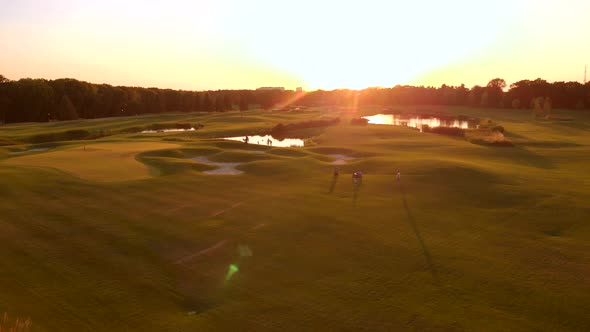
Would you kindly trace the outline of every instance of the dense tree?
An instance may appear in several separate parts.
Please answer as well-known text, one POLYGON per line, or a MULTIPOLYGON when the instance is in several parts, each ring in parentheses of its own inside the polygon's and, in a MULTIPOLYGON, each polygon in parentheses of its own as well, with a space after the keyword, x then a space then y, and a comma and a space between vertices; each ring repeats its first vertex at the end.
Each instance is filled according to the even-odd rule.
POLYGON ((214 110, 217 112, 222 112, 225 110, 224 106, 225 108, 223 97, 221 94, 217 93, 215 96, 214 106, 214 110))
MULTIPOLYGON (((67 95, 63 95, 60 102, 57 106, 55 113, 55 119, 58 120, 71 120, 78 119, 78 115, 76 109, 70 99, 67 95)), ((52 121, 54 118, 50 118, 52 121)))
POLYGON ((212 102, 210 94, 207 92, 205 92, 203 96, 202 107, 202 111, 207 112, 209 112, 213 110, 213 102, 212 102))
POLYGON ((224 111, 229 111, 233 110, 233 103, 230 92, 227 92, 223 94, 223 107, 224 111))
POLYGON ((12 108, 12 98, 14 97, 10 90, 12 86, 9 84, 7 79, 0 75, 3 79, 0 83, 0 124, 6 123, 6 112, 12 108))
POLYGON ((123 115, 135 115, 142 114, 146 112, 142 98, 142 93, 141 95, 140 89, 128 88, 124 88, 125 92, 127 96, 127 102, 123 109, 123 115))
POLYGON ((246 111, 249 109, 249 105, 247 97, 245 93, 241 93, 238 97, 238 106, 240 111, 246 111))
POLYGON ((202 101, 201 103, 202 97, 202 93, 195 92, 193 95, 194 97, 194 111, 198 112, 202 111, 202 101))
POLYGON ((17 122, 21 121, 30 122, 44 122, 49 120, 55 105, 53 90, 46 80, 42 79, 33 79, 27 78, 8 83, 13 85, 13 89, 10 89, 12 93, 12 107, 7 111, 6 118, 6 122, 17 122))
POLYGON ((540 118, 542 117, 549 116, 551 111, 551 100, 547 97, 535 97, 532 101, 533 106, 532 109, 534 117, 540 118))
POLYGON ((486 87, 486 91, 483 93, 486 94, 487 92, 487 99, 485 105, 482 102, 482 106, 487 107, 497 107, 504 106, 501 103, 503 95, 503 91, 507 86, 505 80, 500 78, 496 78, 489 81, 486 87))
POLYGON ((455 86, 443 85, 439 87, 398 85, 391 88, 370 88, 362 90, 339 89, 331 91, 319 90, 299 94, 292 90, 270 89, 251 90, 183 91, 167 89, 132 87, 118 87, 105 84, 93 84, 68 78, 55 80, 27 79, 11 81, 0 75, 0 122, 45 121, 52 119, 94 118, 167 112, 222 111, 232 110, 235 104, 241 110, 247 110, 251 104, 258 104, 264 109, 297 105, 306 106, 331 106, 354 107, 364 106, 447 105, 461 105, 478 107, 530 108, 541 116, 548 115, 552 108, 585 109, 590 108, 590 83, 584 84, 577 82, 558 82, 550 83, 542 79, 517 81, 512 84, 506 92, 506 81, 500 78, 491 79, 485 86, 475 86, 468 90, 465 85, 455 86))
POLYGON ((477 85, 470 90, 470 93, 468 99, 468 104, 472 106, 480 106, 482 102, 482 96, 485 90, 486 89, 482 87, 477 85))

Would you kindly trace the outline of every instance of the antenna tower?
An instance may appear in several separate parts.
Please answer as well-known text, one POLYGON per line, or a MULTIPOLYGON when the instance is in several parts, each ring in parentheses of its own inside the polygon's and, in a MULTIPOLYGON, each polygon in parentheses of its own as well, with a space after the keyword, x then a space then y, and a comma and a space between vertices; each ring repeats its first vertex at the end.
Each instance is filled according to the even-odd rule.
POLYGON ((584 83, 585 85, 587 81, 586 77, 587 79, 587 65, 585 65, 584 78, 584 83))

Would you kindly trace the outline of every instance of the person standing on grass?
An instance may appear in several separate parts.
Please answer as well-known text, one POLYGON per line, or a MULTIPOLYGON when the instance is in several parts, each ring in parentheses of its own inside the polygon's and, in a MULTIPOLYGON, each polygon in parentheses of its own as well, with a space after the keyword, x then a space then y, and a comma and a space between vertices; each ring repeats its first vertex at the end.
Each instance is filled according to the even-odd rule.
POLYGON ((353 184, 358 185, 361 183, 363 174, 362 173, 361 171, 356 171, 358 172, 354 172, 352 175, 353 184))
POLYGON ((399 182, 401 178, 401 174, 399 170, 397 170, 396 176, 396 180, 399 182))

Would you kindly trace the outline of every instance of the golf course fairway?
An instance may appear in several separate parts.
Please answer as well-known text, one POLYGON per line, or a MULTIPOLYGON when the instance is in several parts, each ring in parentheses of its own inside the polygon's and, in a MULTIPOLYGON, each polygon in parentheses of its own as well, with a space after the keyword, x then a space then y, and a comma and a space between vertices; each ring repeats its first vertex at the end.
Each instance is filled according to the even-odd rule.
POLYGON ((503 126, 514 147, 477 145, 463 138, 426 133, 403 127, 380 125, 352 125, 351 119, 378 113, 372 109, 358 110, 313 108, 298 112, 249 111, 205 114, 185 113, 63 122, 59 130, 83 129, 110 133, 96 140, 29 143, 28 138, 55 130, 55 124, 13 124, 0 127, 0 139, 19 144, 0 146, 0 314, 6 313, 9 320, 30 320, 30 331, 579 331, 590 329, 590 113, 553 111, 575 119, 571 121, 533 120, 529 111, 457 108, 444 109, 450 114, 489 118, 503 126), (255 145, 221 139, 243 135, 265 135, 272 126, 329 117, 340 118, 339 124, 289 133, 305 140, 306 146, 287 148, 255 145), (125 132, 124 128, 167 122, 203 123, 203 128, 189 132, 143 134, 125 132), (228 175, 214 173, 217 163, 230 163, 238 172, 228 175), (350 175, 362 170, 362 183, 354 184, 350 175))

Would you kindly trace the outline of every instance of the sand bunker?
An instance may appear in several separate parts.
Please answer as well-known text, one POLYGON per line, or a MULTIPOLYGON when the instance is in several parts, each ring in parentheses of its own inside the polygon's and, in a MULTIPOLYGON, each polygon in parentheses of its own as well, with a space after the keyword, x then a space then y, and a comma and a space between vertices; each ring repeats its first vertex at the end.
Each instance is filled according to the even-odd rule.
POLYGON ((217 168, 213 170, 206 171, 202 172, 206 174, 227 175, 236 175, 243 174, 243 172, 235 168, 237 166, 243 163, 218 162, 210 161, 207 157, 200 156, 200 157, 189 158, 192 160, 204 164, 216 166, 217 168))
POLYGON ((338 165, 342 165, 346 164, 349 160, 353 160, 354 159, 353 157, 341 154, 331 154, 327 156, 337 159, 333 161, 332 164, 338 165))
POLYGON ((15 157, 3 160, 3 164, 54 168, 84 179, 103 182, 135 180, 151 177, 150 167, 136 160, 135 156, 139 153, 147 151, 174 148, 179 145, 169 143, 133 142, 131 143, 102 143, 76 147, 63 150, 15 157))

